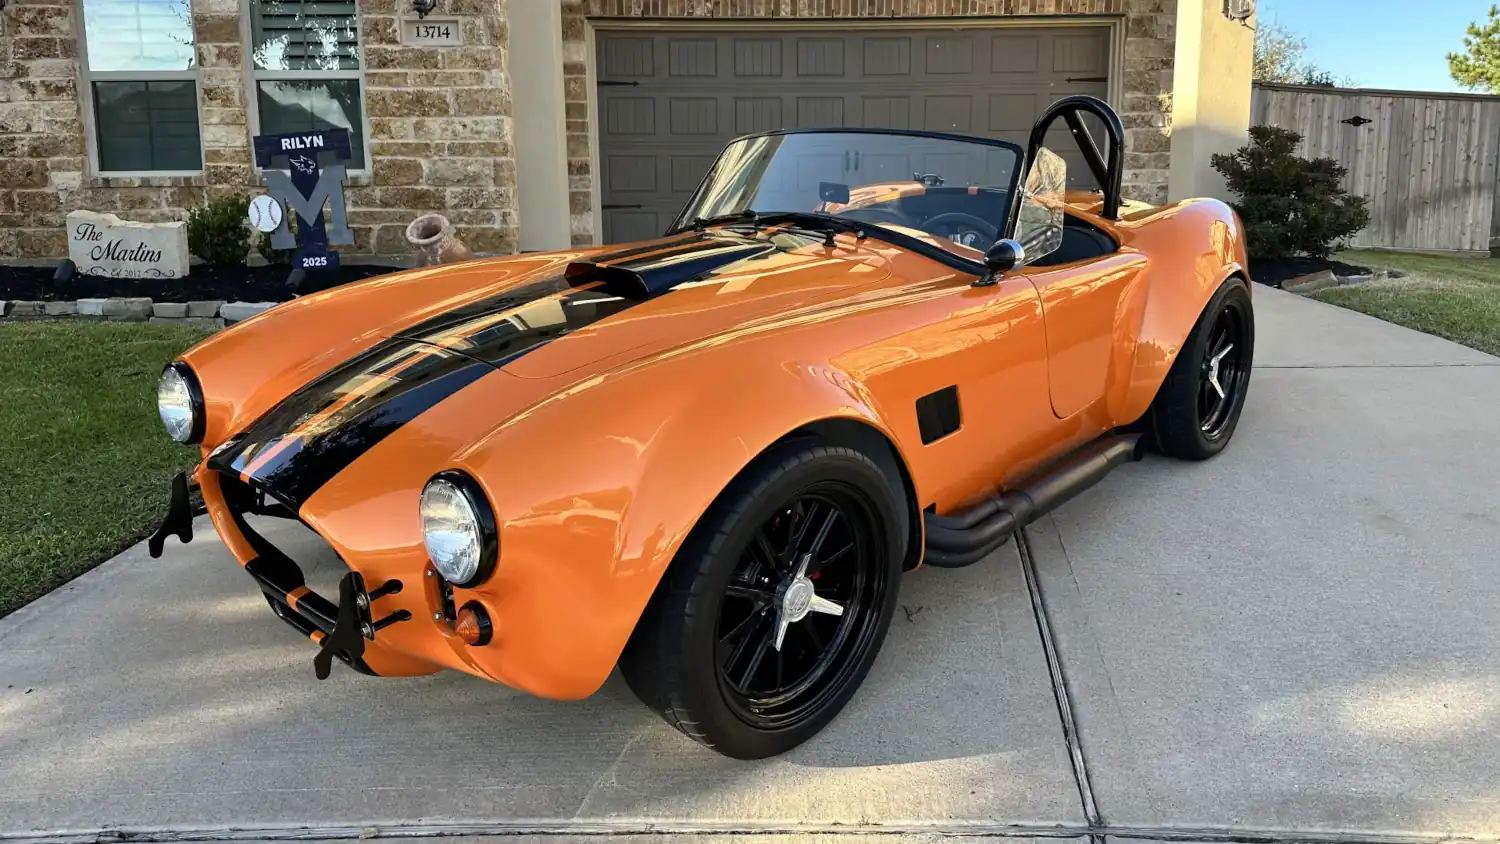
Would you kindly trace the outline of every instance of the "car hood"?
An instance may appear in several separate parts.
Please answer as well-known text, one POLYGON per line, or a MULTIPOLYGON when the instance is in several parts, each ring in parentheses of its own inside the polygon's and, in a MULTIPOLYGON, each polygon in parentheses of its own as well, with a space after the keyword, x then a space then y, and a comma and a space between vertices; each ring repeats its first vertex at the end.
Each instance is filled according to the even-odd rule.
POLYGON ((569 263, 560 271, 538 272, 496 288, 452 310, 395 332, 393 337, 427 343, 477 359, 522 378, 546 378, 601 363, 615 364, 686 342, 703 339, 755 320, 794 311, 887 276, 890 271, 874 252, 826 248, 819 242, 788 235, 768 239, 718 231, 699 233, 569 263))
MULTIPOLYGON (((816 240, 790 235, 751 237, 721 231, 697 233, 620 251, 534 264, 533 269, 446 299, 441 310, 424 305, 417 320, 383 333, 253 416, 249 424, 237 424, 208 457, 213 468, 235 474, 295 508, 380 441, 427 410, 495 371, 536 382, 536 389, 506 391, 520 396, 557 390, 581 378, 746 325, 801 312, 889 276, 889 267, 877 251, 859 246, 829 249, 816 240)), ((211 402, 215 379, 212 371, 203 380, 211 402)), ((494 407, 502 419, 507 409, 494 407)))

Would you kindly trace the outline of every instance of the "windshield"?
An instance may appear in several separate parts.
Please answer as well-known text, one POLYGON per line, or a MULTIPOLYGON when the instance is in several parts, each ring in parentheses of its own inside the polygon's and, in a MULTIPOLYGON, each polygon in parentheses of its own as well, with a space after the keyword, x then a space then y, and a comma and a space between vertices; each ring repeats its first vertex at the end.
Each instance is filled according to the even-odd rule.
POLYGON ((1021 158, 1020 149, 1008 143, 896 132, 829 130, 769 134, 735 140, 723 151, 673 227, 678 230, 701 220, 725 221, 750 211, 762 216, 783 213, 819 213, 923 238, 975 261, 1004 233, 1021 158))

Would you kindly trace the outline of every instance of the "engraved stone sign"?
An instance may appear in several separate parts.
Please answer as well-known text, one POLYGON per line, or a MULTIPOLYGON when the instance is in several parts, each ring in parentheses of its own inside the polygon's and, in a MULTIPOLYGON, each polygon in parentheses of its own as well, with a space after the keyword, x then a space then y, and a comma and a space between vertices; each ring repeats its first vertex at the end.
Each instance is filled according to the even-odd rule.
POLYGON ((117 215, 79 210, 69 213, 67 219, 69 254, 79 273, 119 278, 179 278, 187 276, 189 271, 189 254, 185 222, 143 223, 121 220, 117 215))

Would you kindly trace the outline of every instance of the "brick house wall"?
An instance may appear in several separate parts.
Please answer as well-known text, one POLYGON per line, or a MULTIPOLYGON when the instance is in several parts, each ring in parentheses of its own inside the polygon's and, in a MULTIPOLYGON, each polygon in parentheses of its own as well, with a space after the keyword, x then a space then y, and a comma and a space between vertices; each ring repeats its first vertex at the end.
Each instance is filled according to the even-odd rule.
MULTIPOLYGON (((203 175, 118 178, 93 175, 86 157, 80 95, 78 11, 72 0, 12 0, 0 16, 0 258, 44 259, 66 256, 65 214, 76 209, 112 212, 148 223, 184 219, 189 209, 216 195, 257 193, 261 182, 252 165, 241 0, 192 0, 204 158, 203 175)), ((372 175, 351 175, 347 192, 350 223, 357 242, 347 253, 407 254, 404 228, 417 214, 444 212, 476 252, 511 252, 517 241, 509 77, 506 70, 506 0, 444 0, 444 15, 465 16, 465 47, 411 49, 400 44, 397 13, 407 5, 396 0, 359 0, 372 175)))
POLYGON ((1126 152, 1123 182, 1124 196, 1156 204, 1166 203, 1171 149, 1171 115, 1177 0, 561 0, 571 235, 574 245, 593 244, 598 224, 592 213, 592 116, 589 112, 587 18, 704 18, 739 19, 963 17, 1122 15, 1125 22, 1123 100, 1116 105, 1126 129, 1126 152))
MULTIPOLYGON (((0 259, 51 259, 67 254, 63 217, 73 209, 105 211, 148 222, 184 219, 189 209, 217 195, 258 193, 261 182, 252 165, 243 0, 191 0, 205 156, 202 176, 100 177, 90 171, 81 105, 78 0, 12 0, 0 16, 0 259)), ((358 0, 371 172, 351 175, 346 195, 356 242, 345 254, 407 255, 404 228, 417 214, 445 213, 476 252, 511 253, 519 245, 514 124, 508 56, 507 0, 443 0, 440 15, 463 17, 465 47, 414 48, 401 45, 398 26, 409 0, 358 0)), ((588 70, 588 19, 680 18, 785 19, 1024 16, 1058 26, 1077 15, 1118 16, 1123 20, 1122 95, 1117 105, 1127 129, 1125 195, 1155 203, 1166 202, 1172 151, 1171 117, 1178 0, 509 0, 560 3, 569 241, 577 245, 593 244, 599 233, 592 209, 596 184, 588 70)))

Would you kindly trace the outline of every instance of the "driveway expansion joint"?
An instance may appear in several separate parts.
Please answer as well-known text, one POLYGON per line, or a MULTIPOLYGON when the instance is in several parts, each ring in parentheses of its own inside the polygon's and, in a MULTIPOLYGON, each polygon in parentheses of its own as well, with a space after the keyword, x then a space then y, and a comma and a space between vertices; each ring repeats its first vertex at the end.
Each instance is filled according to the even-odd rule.
MULTIPOLYGON (((1091 829, 1104 827, 1104 823, 1095 798, 1067 683, 1056 647, 1051 625, 1030 545, 1029 534, 1024 526, 1015 531, 1013 538, 1017 548, 1019 563, 1025 579, 1040 642, 1047 665, 1058 716, 1085 819, 1091 829)), ((1102 835, 1089 833, 1091 844, 1104 844, 1102 835)))
POLYGON ((0 832, 0 842, 11 844, 177 844, 204 842, 375 840, 480 837, 512 838, 518 836, 548 837, 721 836, 826 835, 869 837, 873 839, 911 837, 1068 839, 1116 837, 1166 842, 1193 842, 1197 844, 1500 844, 1500 838, 1326 830, 1307 830, 1212 826, 1145 827, 1063 824, 929 822, 881 824, 853 823, 749 823, 630 820, 594 821, 522 821, 518 820, 304 825, 197 827, 131 827, 15 832, 0 832))

